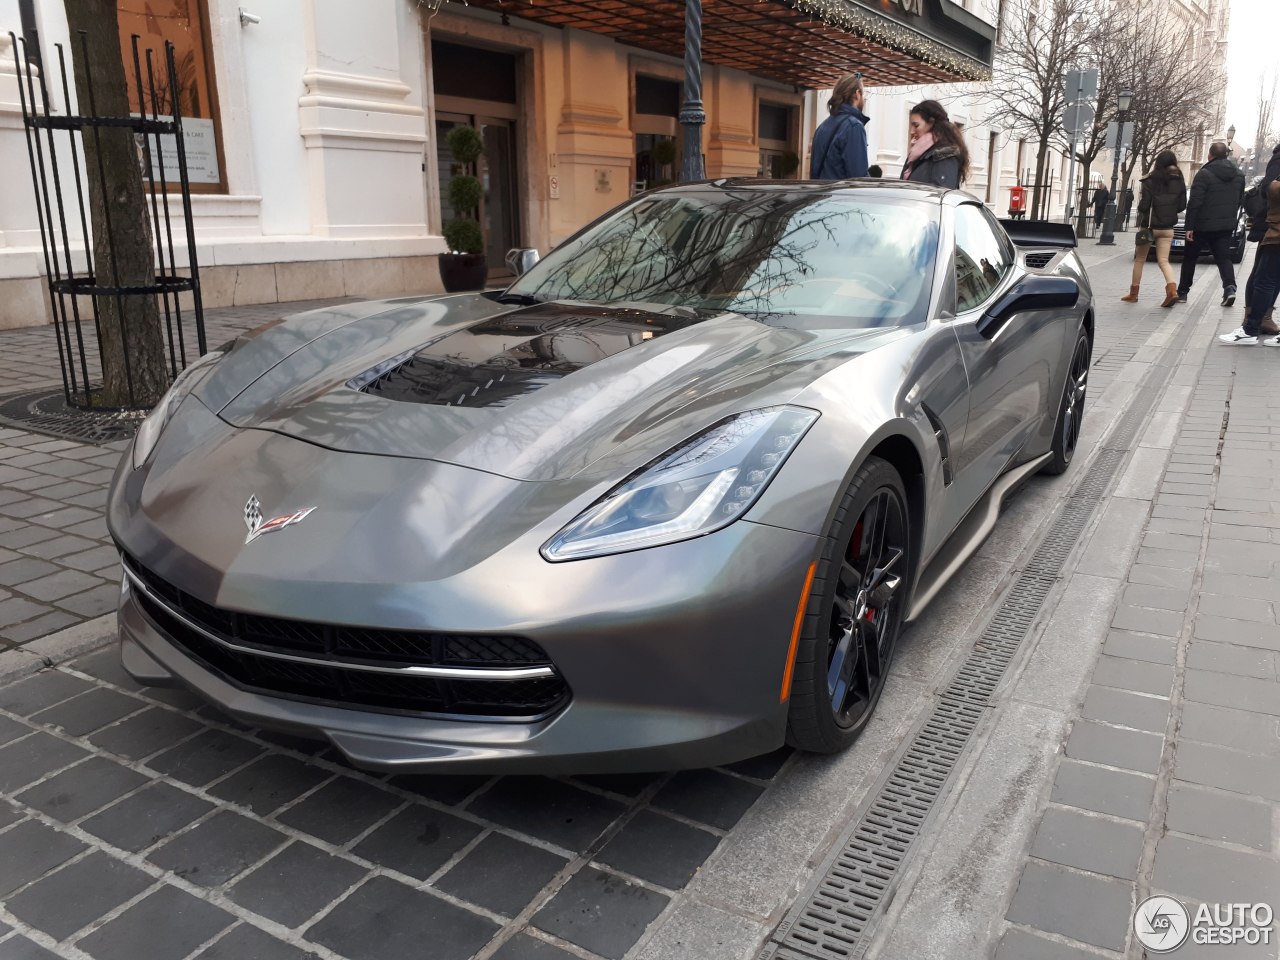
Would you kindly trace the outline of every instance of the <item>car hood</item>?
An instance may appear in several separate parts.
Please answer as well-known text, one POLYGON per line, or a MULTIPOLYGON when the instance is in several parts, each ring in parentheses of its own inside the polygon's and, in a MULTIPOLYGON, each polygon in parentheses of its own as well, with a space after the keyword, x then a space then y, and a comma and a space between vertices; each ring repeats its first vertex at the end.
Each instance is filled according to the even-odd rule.
POLYGON ((735 314, 656 305, 608 305, 560 302, 511 307, 477 295, 376 304, 287 321, 234 350, 198 388, 201 401, 234 426, 269 430, 342 452, 434 460, 522 480, 551 480, 575 476, 597 461, 641 443, 652 457, 720 417, 756 405, 786 401, 836 360, 905 334, 901 329, 799 330, 769 325, 735 314))

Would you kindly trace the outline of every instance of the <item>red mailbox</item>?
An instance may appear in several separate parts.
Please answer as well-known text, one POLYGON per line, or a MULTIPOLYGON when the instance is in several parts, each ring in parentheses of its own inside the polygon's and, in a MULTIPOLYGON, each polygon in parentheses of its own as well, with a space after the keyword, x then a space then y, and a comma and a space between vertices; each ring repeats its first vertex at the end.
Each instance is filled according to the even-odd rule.
POLYGON ((1016 219, 1020 219, 1025 215, 1026 207, 1026 188, 1020 185, 1011 188, 1010 193, 1010 200, 1009 213, 1012 218, 1016 219))

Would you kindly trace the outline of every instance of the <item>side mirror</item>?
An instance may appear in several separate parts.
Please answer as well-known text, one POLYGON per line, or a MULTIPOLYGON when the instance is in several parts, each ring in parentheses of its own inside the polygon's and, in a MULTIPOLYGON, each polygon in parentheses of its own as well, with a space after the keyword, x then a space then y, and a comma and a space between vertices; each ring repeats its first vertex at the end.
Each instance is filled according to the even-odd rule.
POLYGON ((1077 305, 1080 290, 1076 281, 1066 277, 1025 276, 990 306, 977 323, 977 332, 990 340, 1015 314, 1038 310, 1068 309, 1077 305))
POLYGON ((514 248, 509 251, 505 258, 505 262, 516 276, 522 276, 540 261, 540 253, 534 248, 514 248))

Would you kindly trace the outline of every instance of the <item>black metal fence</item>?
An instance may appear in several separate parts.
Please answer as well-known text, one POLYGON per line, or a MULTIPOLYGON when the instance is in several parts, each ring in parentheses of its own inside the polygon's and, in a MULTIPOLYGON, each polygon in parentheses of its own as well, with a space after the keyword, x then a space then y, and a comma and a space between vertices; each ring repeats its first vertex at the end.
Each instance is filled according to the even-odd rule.
MULTIPOLYGON (((102 403, 102 362, 122 362, 130 409, 149 405, 134 390, 137 331, 130 329, 125 303, 135 298, 158 298, 170 379, 207 350, 183 128, 173 45, 166 41, 164 63, 157 68, 150 48, 140 57, 138 35, 132 37, 132 76, 139 112, 125 117, 99 115, 91 86, 77 116, 52 111, 45 70, 33 67, 24 41, 11 33, 54 326, 54 330, 67 405, 87 409, 121 406, 120 402, 102 403), (122 285, 115 263, 120 227, 112 223, 110 203, 103 203, 103 223, 91 224, 87 179, 105 180, 101 150, 95 149, 97 169, 89 170, 84 138, 92 136, 96 148, 105 128, 126 128, 133 132, 150 207, 154 282, 140 285, 122 285), (102 322, 108 316, 117 319, 122 356, 104 357, 102 322), (97 239, 107 245, 110 276, 99 276, 93 229, 103 231, 97 239), (174 231, 186 239, 187 267, 182 274, 175 254, 174 231), (176 179, 166 167, 166 152, 176 163, 176 179), (115 301, 115 311, 103 309, 107 300, 115 301), (185 312, 182 294, 190 294, 185 312), (161 114, 162 103, 172 114, 161 114)), ((73 102, 62 44, 55 44, 61 93, 68 110, 73 102)), ((81 55, 88 61, 87 39, 80 34, 81 55)))

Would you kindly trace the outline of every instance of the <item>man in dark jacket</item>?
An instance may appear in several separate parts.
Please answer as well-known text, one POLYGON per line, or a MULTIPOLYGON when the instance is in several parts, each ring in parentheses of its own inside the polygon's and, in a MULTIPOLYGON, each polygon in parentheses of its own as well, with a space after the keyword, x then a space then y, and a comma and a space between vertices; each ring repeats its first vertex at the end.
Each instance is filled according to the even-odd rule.
POLYGON ((1223 284, 1223 306, 1234 305, 1236 293, 1236 280, 1229 250, 1230 239, 1237 225, 1244 188, 1244 175, 1229 158, 1227 144, 1215 141, 1209 148, 1209 160, 1195 176, 1191 188, 1185 217, 1186 241, 1178 290, 1179 301, 1185 301, 1193 282, 1199 254, 1204 248, 1211 251, 1223 284))
POLYGON ((869 176, 868 143, 865 126, 870 120, 862 111, 865 104, 865 97, 861 73, 853 73, 842 78, 836 84, 828 107, 830 115, 816 130, 812 144, 810 178, 818 180, 838 180, 869 176))
POLYGON ((1095 190, 1092 199, 1093 212, 1095 228, 1101 227, 1105 214, 1106 207, 1109 199, 1109 193, 1103 186, 1099 185, 1095 190))

